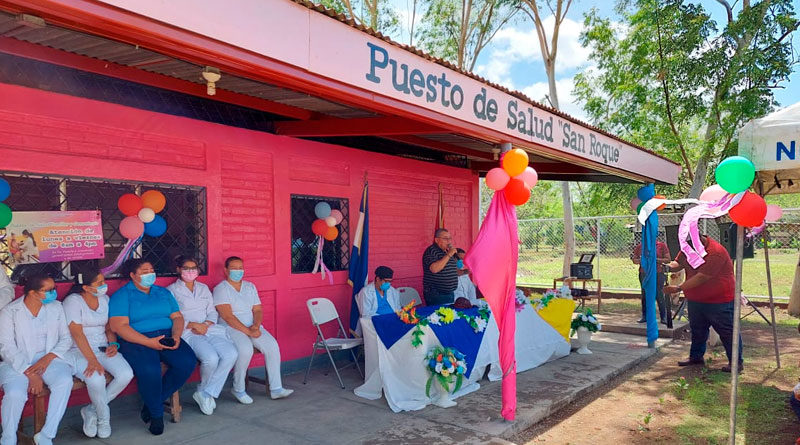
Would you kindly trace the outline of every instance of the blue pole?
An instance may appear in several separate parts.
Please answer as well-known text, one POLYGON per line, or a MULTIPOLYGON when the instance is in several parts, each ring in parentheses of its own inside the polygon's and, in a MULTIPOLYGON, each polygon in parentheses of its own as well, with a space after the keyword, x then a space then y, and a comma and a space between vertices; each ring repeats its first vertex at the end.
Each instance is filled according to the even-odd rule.
MULTIPOLYGON (((657 282, 658 270, 656 251, 656 241, 658 233, 658 218, 657 211, 653 211, 646 221, 642 230, 642 240, 641 265, 645 273, 642 285, 645 293, 647 337, 648 347, 653 348, 658 337, 658 317, 656 309, 657 282)), ((645 187, 652 189, 650 196, 654 195, 654 186, 651 184, 645 187)))

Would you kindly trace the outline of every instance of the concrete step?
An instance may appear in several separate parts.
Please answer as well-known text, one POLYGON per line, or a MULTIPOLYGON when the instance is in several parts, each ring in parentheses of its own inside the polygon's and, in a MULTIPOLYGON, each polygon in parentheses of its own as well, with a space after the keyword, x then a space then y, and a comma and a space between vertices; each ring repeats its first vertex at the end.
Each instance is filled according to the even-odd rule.
MULTIPOLYGON (((646 323, 638 323, 639 316, 632 314, 602 313, 604 314, 595 314, 602 324, 602 328, 603 332, 619 333, 646 337, 646 323)), ((669 329, 666 325, 659 323, 659 338, 675 339, 680 337, 683 332, 688 328, 688 321, 685 317, 680 320, 673 320, 673 328, 669 329)))

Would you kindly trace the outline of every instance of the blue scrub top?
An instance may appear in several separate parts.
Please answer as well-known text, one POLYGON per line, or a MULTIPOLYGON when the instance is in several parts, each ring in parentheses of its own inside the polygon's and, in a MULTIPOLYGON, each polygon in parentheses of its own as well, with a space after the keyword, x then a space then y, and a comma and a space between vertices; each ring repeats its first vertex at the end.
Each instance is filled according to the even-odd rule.
POLYGON ((179 305, 170 291, 166 288, 154 285, 150 289, 150 294, 142 293, 133 282, 129 282, 112 295, 109 302, 109 317, 120 316, 129 317, 129 324, 135 330, 141 333, 145 333, 172 328, 173 323, 169 315, 179 311, 179 305))
POLYGON ((381 296, 378 290, 375 289, 376 296, 378 304, 377 315, 381 315, 385 314, 394 313, 395 311, 388 302, 387 296, 381 296))

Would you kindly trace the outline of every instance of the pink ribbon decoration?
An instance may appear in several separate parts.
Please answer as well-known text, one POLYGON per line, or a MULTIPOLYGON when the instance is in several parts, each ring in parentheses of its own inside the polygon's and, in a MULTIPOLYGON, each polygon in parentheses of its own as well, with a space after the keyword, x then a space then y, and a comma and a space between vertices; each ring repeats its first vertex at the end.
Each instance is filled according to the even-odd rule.
POLYGON ((493 198, 476 240, 466 255, 465 263, 472 272, 473 280, 487 301, 497 322, 500 333, 499 346, 500 363, 502 370, 502 405, 501 414, 505 420, 514 420, 517 402, 516 389, 515 333, 516 325, 516 278, 519 243, 517 217, 515 207, 507 201, 504 193, 496 192, 493 198))
POLYGON ((324 280, 327 274, 328 279, 330 284, 333 285, 333 278, 332 274, 324 263, 322 255, 324 244, 324 239, 322 236, 318 236, 318 242, 317 251, 314 268, 313 267, 312 273, 321 273, 321 279, 324 280))
POLYGON ((134 246, 141 237, 136 239, 129 239, 125 246, 112 264, 104 268, 99 271, 105 276, 106 276, 116 271, 121 265, 129 255, 134 246))
POLYGON ((727 214, 730 209, 739 203, 744 195, 744 191, 735 195, 729 194, 714 203, 707 203, 703 202, 687 211, 681 221, 678 233, 681 250, 685 255, 690 266, 695 269, 705 263, 704 257, 707 253, 700 239, 698 224, 700 218, 716 218, 727 214), (692 240, 692 245, 689 245, 687 240, 690 236, 692 240))

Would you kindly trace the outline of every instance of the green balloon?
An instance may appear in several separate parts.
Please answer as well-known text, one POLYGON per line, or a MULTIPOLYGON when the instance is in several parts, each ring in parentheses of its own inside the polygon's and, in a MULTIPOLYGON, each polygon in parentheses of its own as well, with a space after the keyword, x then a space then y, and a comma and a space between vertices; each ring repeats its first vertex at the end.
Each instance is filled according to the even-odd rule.
POLYGON ((733 156, 725 159, 718 165, 715 171, 715 178, 717 183, 727 192, 733 194, 739 193, 748 189, 752 184, 755 177, 755 168, 753 164, 749 159, 739 156, 733 156))
POLYGON ((0 203, 0 228, 4 228, 11 222, 12 218, 12 212, 10 208, 4 203, 0 203))

